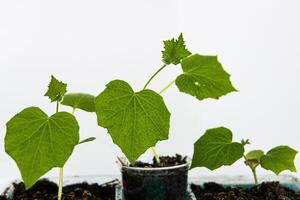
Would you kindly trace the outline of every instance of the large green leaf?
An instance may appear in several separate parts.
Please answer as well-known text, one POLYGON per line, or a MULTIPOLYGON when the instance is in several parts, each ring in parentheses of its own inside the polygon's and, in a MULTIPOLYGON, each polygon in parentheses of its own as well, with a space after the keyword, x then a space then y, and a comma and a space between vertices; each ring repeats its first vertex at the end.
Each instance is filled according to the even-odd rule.
POLYGON ((62 99, 62 98, 67 91, 67 84, 66 84, 62 82, 57 79, 56 79, 52 74, 50 84, 49 82, 47 93, 46 91, 45 96, 48 96, 50 98, 51 102, 57 101, 61 101, 62 99))
POLYGON ((182 59, 190 55, 191 54, 187 49, 184 43, 184 39, 182 34, 181 33, 177 39, 172 38, 174 39, 164 41, 164 49, 162 52, 162 57, 165 64, 172 64, 176 65, 179 64, 182 59))
POLYGON ((281 172, 285 170, 289 170, 293 172, 296 172, 296 168, 294 162, 295 157, 297 153, 297 151, 287 146, 279 146, 274 148, 267 152, 267 154, 262 156, 260 160, 261 164, 261 166, 265 169, 273 171, 277 175, 281 173, 281 172))
POLYGON ((241 144, 236 142, 232 142, 232 133, 229 129, 222 127, 218 127, 220 128, 215 128, 207 130, 203 136, 198 139, 194 145, 194 151, 191 168, 200 167, 205 167, 211 170, 216 169, 224 165, 231 165, 243 156, 244 152, 244 146, 241 144))
POLYGON ((31 187, 40 177, 54 167, 63 167, 65 163, 71 154, 75 145, 78 144, 79 138, 79 126, 74 116, 65 112, 60 112, 49 117, 40 109, 36 107, 30 107, 25 109, 13 117, 7 124, 7 130, 5 138, 5 150, 16 162, 20 170, 23 179, 27 188, 31 187))
POLYGON ((205 56, 196 54, 186 58, 181 61, 182 68, 184 73, 178 76, 176 80, 176 84, 180 91, 191 95, 196 97, 197 99, 202 100, 206 98, 212 98, 217 99, 220 97, 236 90, 233 86, 230 81, 230 75, 223 69, 216 56, 205 56))
POLYGON ((99 125, 107 129, 112 138, 113 142, 119 146, 132 164, 136 159, 150 147, 154 146, 159 140, 164 140, 168 138, 170 114, 161 96, 153 91, 146 89, 135 93, 129 84, 120 80, 114 80, 107 84, 105 90, 100 95, 96 97, 95 103, 97 116, 99 125))
POLYGON ((94 100, 95 102, 95 97, 92 95, 81 93, 68 93, 70 94, 66 94, 63 98, 63 102, 62 100, 61 104, 72 107, 74 109, 80 109, 89 112, 95 112, 95 105, 94 100))

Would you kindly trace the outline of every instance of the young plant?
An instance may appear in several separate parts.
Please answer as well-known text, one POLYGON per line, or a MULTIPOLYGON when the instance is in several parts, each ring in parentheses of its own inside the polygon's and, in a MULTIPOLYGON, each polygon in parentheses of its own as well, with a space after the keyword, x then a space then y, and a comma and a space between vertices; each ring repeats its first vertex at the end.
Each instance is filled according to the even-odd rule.
POLYGON ((291 171, 292 172, 297 172, 294 162, 295 157, 298 152, 288 146, 284 146, 282 145, 271 149, 266 154, 261 150, 255 150, 251 151, 245 155, 244 156, 245 161, 243 162, 251 169, 254 179, 256 185, 258 184, 258 180, 256 172, 256 168, 260 165, 263 169, 270 170, 276 174, 277 175, 279 175, 282 171, 287 170, 291 171))
POLYGON ((5 150, 15 161, 21 173, 21 175, 27 189, 34 185, 35 182, 42 176, 53 168, 58 167, 60 168, 59 179, 59 184, 58 199, 60 200, 62 195, 63 173, 63 167, 72 153, 75 146, 82 143, 94 140, 96 138, 89 138, 79 142, 79 126, 77 121, 73 114, 59 111, 59 107, 60 103, 73 107, 73 113, 77 108, 89 111, 94 111, 94 96, 83 94, 78 94, 74 95, 70 94, 65 95, 67 91, 67 85, 64 83, 59 81, 52 75, 48 90, 45 95, 49 97, 51 101, 56 103, 56 109, 54 114, 49 116, 41 109, 37 107, 30 107, 26 108, 16 115, 6 123, 7 129, 5 139, 5 150))
POLYGON ((251 151, 245 155, 245 151, 244 147, 249 144, 250 144, 248 140, 243 140, 240 142, 232 142, 233 137, 232 133, 229 129, 222 127, 207 130, 204 135, 199 138, 194 145, 194 152, 191 167, 191 169, 198 167, 205 167, 211 170, 219 169, 222 166, 230 166, 241 158, 245 158, 245 164, 250 167, 254 178, 255 184, 258 184, 256 169, 259 165, 263 168, 271 171, 278 175, 285 170, 289 170, 293 172, 296 172, 294 161, 297 151, 287 146, 279 146, 272 149, 265 154, 262 150, 257 150, 251 151))
POLYGON ((107 129, 112 138, 113 142, 119 146, 128 159, 133 165, 140 155, 144 153, 147 149, 151 148, 158 163, 160 162, 159 157, 154 147, 158 141, 164 140, 168 139, 170 123, 170 113, 167 108, 161 94, 175 83, 180 91, 195 97, 199 100, 210 98, 217 99, 220 97, 236 90, 232 85, 230 81, 230 75, 223 69, 216 56, 206 56, 197 54, 193 54, 186 48, 182 33, 178 38, 164 41, 164 49, 162 52, 162 65, 149 79, 141 90, 136 92, 128 83, 122 80, 114 80, 108 83, 105 90, 96 97, 95 101, 98 124, 107 129), (158 92, 148 89, 149 84, 162 70, 169 66, 176 66, 181 64, 182 73, 158 92))

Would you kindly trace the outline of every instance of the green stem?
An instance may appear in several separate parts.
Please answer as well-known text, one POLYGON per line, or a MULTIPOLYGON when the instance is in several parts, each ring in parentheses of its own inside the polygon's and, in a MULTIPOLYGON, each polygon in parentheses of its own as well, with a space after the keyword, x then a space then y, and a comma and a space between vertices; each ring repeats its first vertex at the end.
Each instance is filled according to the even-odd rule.
POLYGON ((57 100, 56 105, 56 114, 59 110, 59 102, 57 100))
POLYGON ((151 149, 154 155, 155 159, 158 164, 160 163, 160 159, 158 154, 155 148, 156 147, 151 147, 151 149))
POLYGON ((255 185, 258 185, 258 180, 256 172, 256 171, 255 167, 253 170, 251 167, 251 171, 252 171, 255 183, 255 185))
MULTIPOLYGON (((62 196, 63 179, 63 168, 64 167, 60 168, 59 175, 59 181, 58 196, 58 200, 61 200, 62 196)), ((56 104, 56 114, 59 110, 59 101, 57 101, 56 104)))
POLYGON ((73 116, 75 113, 76 108, 73 108, 72 113, 73 116))
POLYGON ((58 200, 61 200, 62 196, 62 192, 63 180, 63 168, 60 168, 59 175, 59 185, 58 196, 58 200))
POLYGON ((175 83, 176 80, 174 80, 170 83, 159 92, 159 94, 161 94, 175 83))
POLYGON ((166 64, 165 64, 157 70, 150 78, 146 83, 143 89, 147 89, 146 88, 156 75, 161 71, 168 65, 166 64))

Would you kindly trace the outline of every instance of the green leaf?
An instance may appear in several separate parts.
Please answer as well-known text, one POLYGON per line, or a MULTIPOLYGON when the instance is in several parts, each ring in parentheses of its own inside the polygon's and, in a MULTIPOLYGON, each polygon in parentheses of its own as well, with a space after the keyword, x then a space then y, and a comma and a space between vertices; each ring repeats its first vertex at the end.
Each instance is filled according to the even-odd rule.
POLYGON ((261 157, 261 166, 265 169, 273 171, 276 175, 279 175, 282 171, 286 170, 290 170, 292 172, 297 172, 294 162, 295 157, 298 152, 295 150, 287 146, 279 146, 274 148, 267 152, 267 154, 261 157))
POLYGON ((48 90, 45 94, 45 96, 48 96, 50 98, 51 102, 57 101, 61 101, 62 99, 62 98, 67 91, 66 89, 68 85, 58 80, 52 75, 51 78, 51 80, 48 86, 48 90))
POLYGON ((253 150, 246 154, 246 159, 245 164, 249 166, 253 169, 254 169, 260 164, 260 160, 261 158, 264 154, 265 153, 261 150, 253 150))
POLYGON ((208 98, 218 99, 220 97, 236 90, 230 81, 230 75, 223 69, 216 56, 206 56, 195 54, 182 60, 181 64, 184 73, 178 76, 176 80, 176 84, 180 91, 191 95, 196 97, 197 99, 202 100, 208 98))
POLYGON ((81 144, 90 142, 95 140, 97 138, 94 137, 90 137, 82 140, 77 144, 81 144))
POLYGON ((200 167, 205 167, 211 170, 214 170, 222 166, 227 165, 231 165, 243 156, 244 152, 244 148, 242 144, 236 142, 232 142, 232 133, 229 129, 222 127, 217 128, 208 129, 203 136, 198 139, 194 145, 194 152, 192 161, 191 168, 200 167))
POLYGON ((75 145, 77 145, 79 140, 79 126, 74 116, 65 112, 59 112, 49 117, 40 109, 36 107, 30 107, 25 109, 13 117, 7 124, 7 130, 5 138, 5 151, 14 159, 17 164, 27 189, 29 188, 43 175, 54 167, 63 167, 65 163, 71 154, 75 145))
POLYGON ((164 51, 162 51, 163 55, 162 54, 163 62, 166 64, 172 64, 176 65, 180 63, 182 59, 190 55, 191 53, 187 50, 185 45, 184 42, 183 36, 181 33, 177 39, 172 38, 174 39, 164 41, 164 51))
POLYGON ((70 94, 66 94, 63 98, 63 102, 62 100, 61 104, 72 107, 74 109, 80 109, 89 112, 95 112, 95 105, 94 100, 95 102, 95 97, 92 95, 81 93, 68 93, 70 94))
POLYGON ((99 125, 107 129, 112 138, 113 142, 118 145, 131 163, 134 163, 139 156, 145 152, 148 148, 153 146, 160 140, 164 140, 168 138, 170 118, 170 114, 161 96, 153 91, 146 89, 138 92, 134 92, 130 85, 124 81, 118 80, 114 80, 107 84, 105 90, 100 95, 96 97, 95 103, 97 116, 99 125))

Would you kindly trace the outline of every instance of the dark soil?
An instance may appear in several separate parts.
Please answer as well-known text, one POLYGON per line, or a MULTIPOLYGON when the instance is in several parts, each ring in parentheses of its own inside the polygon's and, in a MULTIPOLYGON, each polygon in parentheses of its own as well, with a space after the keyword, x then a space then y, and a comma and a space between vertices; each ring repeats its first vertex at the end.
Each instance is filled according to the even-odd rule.
MULTIPOLYGON (((115 187, 118 182, 117 180, 114 181, 110 182, 103 185, 93 184, 89 184, 85 182, 77 184, 70 185, 63 188, 63 200, 115 200, 115 187)), ((46 179, 43 179, 38 181, 35 185, 28 190, 25 190, 25 186, 23 182, 19 183, 13 183, 14 188, 13 196, 13 200, 57 200, 57 196, 58 188, 57 184, 50 181, 46 179)), ((7 200, 2 196, 0 200, 7 200)))
POLYGON ((260 185, 261 186, 256 186, 249 189, 233 188, 229 188, 231 187, 225 188, 219 184, 213 183, 205 183, 203 188, 197 185, 192 185, 191 187, 197 199, 198 200, 300 200, 300 194, 289 189, 279 184, 279 182, 267 182, 260 185))
MULTIPOLYGON (((175 156, 160 156, 160 163, 157 163, 155 158, 154 157, 152 163, 147 163, 140 161, 136 161, 136 164, 135 162, 134 167, 150 168, 163 167, 167 167, 179 165, 187 163, 187 158, 186 156, 184 157, 180 155, 176 154, 175 156)), ((133 166, 132 164, 131 166, 133 166)))
POLYGON ((159 168, 179 165, 187 163, 187 158, 177 155, 172 157, 170 156, 161 156, 159 165, 154 158, 152 163, 136 162, 134 167, 149 168, 157 168, 154 170, 149 170, 126 168, 122 168, 122 177, 124 193, 125 199, 134 200, 184 200, 186 194, 187 180, 188 166, 183 166, 178 168, 174 168, 160 169, 159 168))

